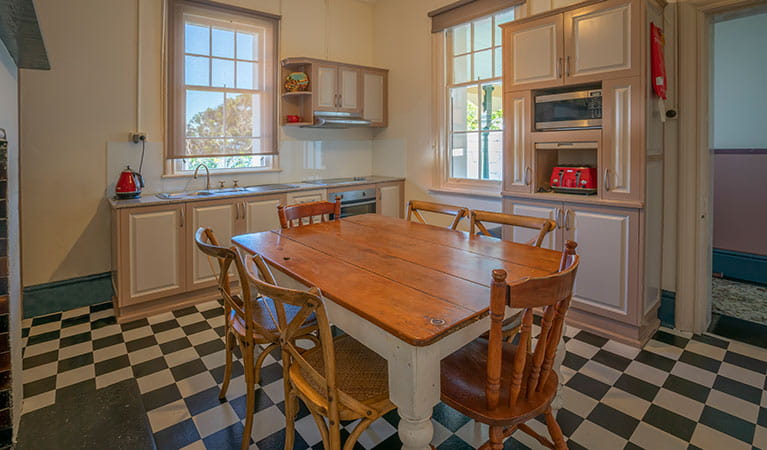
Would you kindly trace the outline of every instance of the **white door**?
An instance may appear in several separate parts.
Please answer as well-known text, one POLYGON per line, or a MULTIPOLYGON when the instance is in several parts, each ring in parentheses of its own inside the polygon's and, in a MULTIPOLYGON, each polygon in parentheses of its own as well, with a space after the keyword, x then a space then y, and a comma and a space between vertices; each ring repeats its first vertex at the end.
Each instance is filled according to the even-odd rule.
POLYGON ((184 279, 184 205, 179 206, 140 208, 127 212, 127 221, 123 222, 127 227, 127 239, 123 245, 127 246, 129 274, 129 298, 120 300, 122 306, 182 292, 185 286, 184 279))
POLYGON ((515 26, 509 27, 504 30, 503 48, 506 53, 504 60, 504 75, 503 84, 506 91, 524 88, 535 88, 562 85, 563 81, 562 67, 563 61, 563 16, 560 14, 543 18, 515 26))
POLYGON ((401 202, 401 190, 402 186, 399 184, 389 185, 379 187, 380 196, 378 204, 378 210, 381 215, 391 217, 402 217, 401 211, 402 207, 401 202))
POLYGON ((244 233, 251 233, 281 229, 277 209, 278 205, 285 203, 285 196, 278 196, 280 197, 260 198, 253 199, 243 202, 244 206, 244 218, 245 222, 244 233))
POLYGON ((362 111, 361 98, 361 71, 357 69, 341 66, 339 70, 339 86, 338 90, 339 96, 339 111, 359 113, 362 111))
POLYGON ((601 157, 601 172, 599 180, 603 198, 618 200, 641 200, 642 196, 642 138, 641 98, 643 94, 638 78, 605 80, 603 86, 603 147, 601 157))
POLYGON ((364 72, 363 77, 363 118, 371 121, 373 126, 384 126, 386 122, 385 113, 385 108, 386 96, 385 89, 385 74, 376 72, 364 72))
MULTIPOLYGON (((199 227, 206 227, 212 230, 219 244, 227 247, 231 246, 231 238, 236 234, 235 226, 237 211, 236 202, 232 200, 226 200, 222 202, 213 202, 191 203, 187 204, 190 226, 189 232, 193 237, 199 227)), ((192 252, 189 284, 190 288, 197 288, 215 284, 218 271, 218 263, 215 258, 207 256, 198 249, 192 237, 189 251, 192 252)))
MULTIPOLYGON (((515 215, 543 218, 550 219, 558 223, 560 219, 562 204, 558 203, 521 203, 516 201, 512 203, 511 213, 515 215)), ((504 230, 504 238, 509 235, 512 242, 521 243, 526 243, 533 239, 537 238, 539 231, 518 227, 508 227, 512 230, 504 230)), ((556 228, 548 233, 544 239, 541 246, 544 248, 561 251, 562 246, 560 229, 556 228)))
POLYGON ((312 90, 315 101, 315 109, 319 110, 334 111, 338 109, 338 66, 332 65, 318 65, 316 71, 315 80, 312 80, 313 85, 312 90))
POLYGON ((626 321, 632 321, 636 313, 636 279, 637 265, 638 215, 636 211, 615 209, 584 207, 566 203, 565 228, 564 236, 578 244, 576 251, 581 257, 575 284, 573 301, 578 307, 626 321))
POLYGON ((518 91, 504 93, 504 109, 506 113, 504 118, 505 126, 504 136, 505 146, 503 162, 504 166, 504 191, 512 192, 531 193, 533 188, 532 155, 532 146, 530 139, 531 96, 529 91, 518 91))
POLYGON ((632 39, 639 40, 639 35, 632 36, 632 14, 638 14, 638 10, 633 12, 631 2, 624 0, 614 0, 608 2, 575 10, 565 14, 565 51, 566 55, 565 66, 565 74, 566 82, 596 81, 609 77, 624 77, 638 74, 638 68, 633 66, 638 49, 632 39))

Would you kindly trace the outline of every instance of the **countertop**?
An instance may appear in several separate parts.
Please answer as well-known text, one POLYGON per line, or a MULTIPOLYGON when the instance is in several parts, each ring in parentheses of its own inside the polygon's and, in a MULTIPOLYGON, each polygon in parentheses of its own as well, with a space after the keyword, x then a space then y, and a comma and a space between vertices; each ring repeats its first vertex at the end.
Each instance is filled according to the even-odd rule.
POLYGON ((368 184, 377 184, 389 182, 405 181, 404 177, 397 177, 377 176, 373 175, 359 181, 334 183, 328 184, 314 184, 303 182, 286 182, 278 184, 288 184, 298 186, 294 188, 278 189, 260 192, 256 191, 251 191, 229 192, 219 194, 215 193, 216 189, 211 190, 215 194, 196 197, 184 197, 167 199, 158 197, 156 194, 142 194, 142 197, 131 199, 118 199, 112 196, 108 199, 110 204, 113 209, 117 209, 133 207, 152 206, 213 200, 229 198, 255 196, 270 195, 290 192, 314 190, 331 189, 342 187, 350 187, 368 184))

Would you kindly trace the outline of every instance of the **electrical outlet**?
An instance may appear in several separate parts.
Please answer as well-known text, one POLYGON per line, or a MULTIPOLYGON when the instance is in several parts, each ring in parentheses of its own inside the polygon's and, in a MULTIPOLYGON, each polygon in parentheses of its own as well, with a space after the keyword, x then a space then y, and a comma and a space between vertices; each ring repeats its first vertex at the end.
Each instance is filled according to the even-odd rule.
POLYGON ((130 134, 130 141, 136 144, 143 142, 145 142, 147 139, 146 133, 142 132, 133 132, 131 133, 130 134))

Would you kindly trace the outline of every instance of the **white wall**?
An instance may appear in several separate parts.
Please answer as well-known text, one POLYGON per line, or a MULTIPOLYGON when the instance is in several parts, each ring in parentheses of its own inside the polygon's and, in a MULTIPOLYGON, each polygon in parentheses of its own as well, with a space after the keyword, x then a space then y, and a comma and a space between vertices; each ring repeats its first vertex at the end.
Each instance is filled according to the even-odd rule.
POLYGON ((713 132, 712 148, 767 148, 767 91, 765 84, 767 77, 767 12, 715 23, 713 29, 713 132))
MULTIPOLYGON (((23 165, 24 286, 110 271, 110 215, 106 199, 121 168, 127 164, 137 168, 140 147, 127 143, 129 132, 138 129, 147 133, 149 142, 145 165, 147 193, 183 189, 191 180, 161 178, 163 128, 161 85, 161 0, 36 0, 36 6, 53 69, 49 72, 24 72, 21 77, 22 135, 25 145, 23 165), (138 45, 141 49, 141 75, 137 80, 136 62, 138 45), (140 36, 136 30, 140 5, 140 36)), ((368 65, 373 63, 373 5, 356 0, 227 0, 230 4, 282 15, 280 57, 307 56, 368 65)), ((372 173, 373 147, 371 130, 291 130, 281 135, 281 172, 238 177, 241 185, 299 180, 307 178, 364 175, 372 173)))
POLYGON ((7 193, 8 231, 9 306, 10 313, 9 322, 10 341, 12 361, 12 397, 13 407, 12 414, 14 434, 18 429, 18 425, 21 413, 23 395, 21 371, 22 367, 21 348, 22 350, 21 329, 22 316, 20 290, 19 213, 19 178, 18 174, 19 138, 18 95, 18 71, 4 44, 0 43, 0 127, 6 130, 9 144, 8 153, 8 173, 7 193))

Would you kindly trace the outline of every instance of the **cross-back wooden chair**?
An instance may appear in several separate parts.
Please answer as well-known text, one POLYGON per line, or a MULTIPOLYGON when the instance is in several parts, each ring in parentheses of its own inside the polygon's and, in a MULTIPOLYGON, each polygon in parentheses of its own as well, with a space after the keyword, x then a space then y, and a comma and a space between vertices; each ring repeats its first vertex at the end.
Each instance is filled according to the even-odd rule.
POLYGON ((579 262, 575 252, 576 244, 568 240, 558 272, 550 276, 522 279, 508 284, 504 270, 494 270, 491 290, 490 309, 491 325, 489 339, 479 338, 443 360, 441 366, 441 383, 442 401, 465 415, 490 426, 489 441, 479 448, 498 450, 503 449, 503 441, 515 431, 520 430, 532 436, 544 446, 559 450, 567 448, 562 432, 552 413, 551 404, 558 387, 558 377, 552 368, 563 329, 564 319, 571 300, 577 267, 579 262), (524 309, 519 346, 506 342, 502 335, 502 325, 506 306, 524 309), (533 351, 529 351, 524 343, 532 336, 533 309, 544 307, 540 334, 533 351), (533 430, 525 423, 541 414, 544 416, 549 433, 553 442, 533 430))
POLYGON ((425 201, 411 200, 408 202, 407 213, 407 220, 410 221, 412 216, 419 222, 423 224, 427 223, 420 212, 423 211, 452 216, 453 220, 449 228, 455 230, 462 218, 468 216, 469 211, 467 208, 444 204, 434 203, 425 201))
POLYGON ((293 449, 295 426, 294 421, 298 406, 297 399, 301 399, 310 411, 320 431, 325 449, 338 450, 342 448, 340 429, 342 421, 361 420, 347 438, 343 450, 352 450, 361 433, 384 414, 396 408, 389 398, 387 361, 346 334, 333 338, 320 291, 314 287, 306 291, 287 289, 258 279, 255 274, 269 269, 259 254, 246 260, 246 268, 250 274, 254 289, 262 295, 272 298, 278 306, 277 318, 281 335, 282 359, 284 375, 286 428, 285 449, 293 449), (319 332, 320 345, 305 351, 295 345, 295 339, 300 337, 300 324, 310 316, 316 316, 319 332), (300 309, 293 317, 289 317, 279 305, 300 309))
POLYGON ((483 223, 492 223, 502 225, 506 225, 536 230, 540 231, 536 237, 524 243, 531 246, 540 247, 546 235, 556 227, 556 223, 549 219, 518 215, 478 210, 470 210, 470 232, 473 236, 476 232, 488 236, 492 236, 483 223))
POLYGON ((304 219, 308 219, 308 224, 313 224, 315 221, 315 217, 319 216, 319 222, 325 222, 331 220, 331 214, 335 220, 340 219, 340 199, 338 196, 334 202, 318 201, 285 206, 283 205, 278 205, 278 214, 281 226, 284 229, 304 225, 304 219))
MULTIPOLYGON (((220 400, 224 400, 231 378, 234 345, 238 345, 242 354, 247 393, 246 402, 246 420, 241 449, 248 449, 255 410, 255 385, 260 382, 261 365, 270 352, 278 347, 280 338, 278 323, 274 318, 277 312, 274 302, 267 297, 252 297, 250 286, 249 277, 236 250, 220 246, 211 229, 201 227, 196 231, 195 238, 197 246, 204 254, 217 260, 219 265, 218 280, 218 288, 223 298, 225 313, 226 360, 224 377, 219 396, 220 400), (240 283, 240 296, 232 293, 229 280, 229 273, 233 263, 240 283), (268 345, 261 352, 256 360, 255 354, 260 345, 268 345)), ((317 330, 316 319, 312 316, 306 316, 302 322, 297 324, 296 336, 319 343, 316 337, 311 334, 317 330)), ((257 275, 274 284, 274 279, 270 271, 262 271, 257 275)), ((289 317, 294 317, 297 312, 296 307, 288 310, 289 317)))

